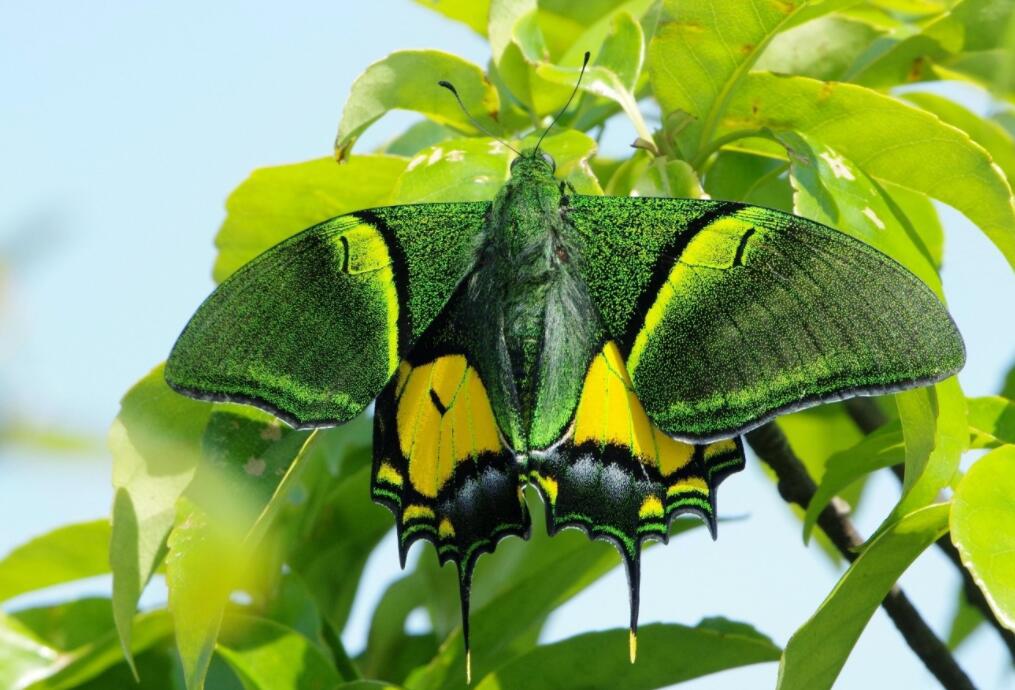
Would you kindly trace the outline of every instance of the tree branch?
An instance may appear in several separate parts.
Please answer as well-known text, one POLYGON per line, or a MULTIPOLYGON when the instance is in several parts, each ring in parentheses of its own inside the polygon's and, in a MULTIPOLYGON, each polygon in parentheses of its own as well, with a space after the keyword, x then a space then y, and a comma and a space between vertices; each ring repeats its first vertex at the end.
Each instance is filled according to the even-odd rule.
MULTIPOLYGON (((1006 646, 1013 661, 1015 661, 1015 633, 1003 626, 991 608, 983 593, 962 561, 959 552, 951 541, 949 536, 945 535, 935 543, 957 569, 961 576, 963 584, 963 590, 967 601, 979 611, 985 620, 993 626, 1006 646)), ((845 409, 858 428, 865 434, 869 434, 887 422, 887 418, 874 400, 867 398, 852 398, 845 401, 845 409)), ((900 482, 904 480, 904 465, 896 465, 891 468, 900 482)))
MULTIPOLYGON (((935 635, 900 588, 896 584, 882 602, 882 606, 913 651, 946 690, 974 690, 972 682, 958 664, 945 644, 935 635)), ((806 509, 815 494, 816 486, 804 466, 790 447, 787 438, 776 424, 771 422, 747 434, 747 440, 757 455, 773 469, 778 479, 777 488, 783 499, 806 509)), ((857 551, 863 541, 847 514, 844 504, 840 501, 834 501, 819 514, 818 524, 846 559, 852 563, 858 556, 857 551)))

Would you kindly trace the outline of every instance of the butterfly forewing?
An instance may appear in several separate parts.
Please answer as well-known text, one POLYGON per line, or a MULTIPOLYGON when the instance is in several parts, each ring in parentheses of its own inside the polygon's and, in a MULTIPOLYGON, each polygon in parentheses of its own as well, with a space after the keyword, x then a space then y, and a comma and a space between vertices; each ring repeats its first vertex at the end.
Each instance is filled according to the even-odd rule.
POLYGON ((780 413, 851 395, 885 392, 939 380, 958 372, 964 361, 964 346, 954 323, 936 296, 918 279, 893 260, 847 235, 810 221, 773 210, 725 202, 683 199, 577 197, 565 211, 583 259, 582 274, 597 306, 625 356, 633 386, 652 421, 668 433, 689 440, 707 440, 733 436, 780 413))

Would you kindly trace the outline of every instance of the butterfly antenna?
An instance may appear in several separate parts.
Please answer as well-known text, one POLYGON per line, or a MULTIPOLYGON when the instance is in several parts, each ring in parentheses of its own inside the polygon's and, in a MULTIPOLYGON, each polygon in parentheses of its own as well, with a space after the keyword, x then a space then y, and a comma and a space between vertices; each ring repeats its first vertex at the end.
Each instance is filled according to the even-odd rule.
POLYGON ((517 154, 521 155, 519 151, 502 139, 491 132, 478 122, 478 120, 469 112, 454 85, 447 81, 441 80, 438 85, 450 91, 457 101, 461 109, 470 122, 480 131, 503 144, 508 148, 517 154))
POLYGON ((537 143, 535 149, 539 150, 540 144, 552 128, 568 109, 579 89, 580 84, 590 58, 590 52, 586 51, 584 55, 583 65, 573 91, 565 104, 558 114, 554 118, 543 133, 537 143))

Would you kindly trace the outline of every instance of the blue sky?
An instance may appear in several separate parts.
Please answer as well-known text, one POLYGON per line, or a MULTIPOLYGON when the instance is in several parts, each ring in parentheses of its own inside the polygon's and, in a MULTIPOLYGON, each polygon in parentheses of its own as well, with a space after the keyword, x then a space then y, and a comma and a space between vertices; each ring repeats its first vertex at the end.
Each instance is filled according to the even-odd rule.
MULTIPOLYGON (((8 2, 0 5, 0 252, 13 260, 2 275, 0 374, 5 412, 103 437, 125 389, 164 357, 184 322, 211 288, 212 238, 224 216, 223 198, 254 168, 329 155, 343 100, 353 79, 370 63, 400 48, 440 48, 483 64, 489 53, 481 38, 407 0, 349 3, 314 1, 292 5, 262 2, 8 2)), ((703 616, 722 615, 751 622, 782 644, 832 588, 838 573, 815 548, 804 549, 793 519, 755 463, 723 486, 721 511, 750 519, 725 525, 716 544, 699 531, 645 555, 641 619, 694 623, 703 616)), ((1015 285, 1012 273, 982 235, 958 214, 944 208, 948 242, 944 279, 948 301, 969 346, 969 364, 960 378, 968 394, 991 394, 1015 354, 1015 326, 1009 317, 1015 285)), ((49 457, 20 448, 4 448, 0 463, 0 552, 61 523, 104 516, 110 503, 109 460, 102 451, 91 457, 49 457)), ((879 610, 840 679, 840 688, 921 687, 932 681, 879 610)), ((552 640, 593 628, 622 626, 628 613, 623 575, 619 570, 587 590, 553 617, 545 635, 552 640)), ((902 583, 937 631, 946 629, 957 579, 933 549, 906 574, 902 583)), ((958 658, 983 687, 1000 687, 1012 677, 1003 675, 1003 649, 992 634, 981 630, 961 652, 958 658)), ((369 606, 398 568, 393 542, 375 553, 346 641, 355 649, 363 642, 369 606)), ((771 664, 715 676, 682 686, 694 688, 771 687, 777 668, 771 664)), ((894 478, 877 476, 857 521, 868 534, 875 526, 898 493, 894 478)), ((415 119, 398 114, 387 117, 356 145, 366 151, 415 119)), ((620 154, 635 134, 619 126, 609 132, 603 148, 620 154)), ((985 107, 981 99, 954 88, 975 108, 985 107)), ((88 591, 102 591, 108 584, 100 579, 88 591)))

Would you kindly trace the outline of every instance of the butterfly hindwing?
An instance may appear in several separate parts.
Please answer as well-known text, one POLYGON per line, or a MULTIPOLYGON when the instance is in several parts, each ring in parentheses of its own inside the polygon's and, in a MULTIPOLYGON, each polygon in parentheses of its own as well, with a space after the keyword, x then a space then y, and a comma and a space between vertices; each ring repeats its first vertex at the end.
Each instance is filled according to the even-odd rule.
POLYGON ((420 538, 432 542, 436 548, 440 564, 452 560, 458 567, 464 639, 468 653, 469 607, 472 573, 479 555, 493 551, 500 539, 512 535, 528 538, 530 521, 524 498, 520 465, 500 434, 486 387, 475 367, 462 349, 446 346, 454 340, 451 320, 442 317, 419 345, 400 366, 397 373, 378 398, 375 410, 374 451, 372 497, 392 511, 396 521, 400 556, 403 566, 409 547, 420 538))
POLYGON ((346 215, 321 223, 271 248, 224 281, 196 312, 176 343, 166 366, 166 381, 179 390, 202 398, 253 403, 274 413, 297 427, 344 423, 363 410, 387 382, 414 341, 436 317, 473 264, 476 236, 482 231, 489 203, 451 203, 386 207, 346 215))
POLYGON ((706 445, 693 445, 674 440, 652 423, 639 401, 616 342, 608 341, 593 359, 586 373, 570 430, 563 440, 546 450, 533 453, 529 463, 529 480, 538 488, 547 507, 548 530, 552 535, 564 527, 578 527, 594 538, 609 540, 618 548, 627 566, 631 598, 631 628, 633 637, 637 624, 640 548, 643 541, 654 538, 667 541, 670 522, 681 513, 695 513, 705 520, 714 537, 716 533, 716 490, 723 477, 744 467, 743 449, 739 439, 724 440, 706 445))
POLYGON ((711 200, 574 196, 565 212, 582 260, 582 274, 600 314, 624 355, 633 385, 650 418, 667 433, 693 441, 733 436, 780 413, 851 395, 884 392, 940 380, 958 371, 964 361, 964 346, 952 319, 932 291, 895 261, 847 235, 808 220, 769 209, 711 200))

